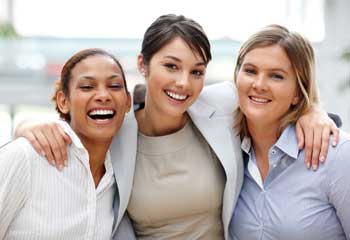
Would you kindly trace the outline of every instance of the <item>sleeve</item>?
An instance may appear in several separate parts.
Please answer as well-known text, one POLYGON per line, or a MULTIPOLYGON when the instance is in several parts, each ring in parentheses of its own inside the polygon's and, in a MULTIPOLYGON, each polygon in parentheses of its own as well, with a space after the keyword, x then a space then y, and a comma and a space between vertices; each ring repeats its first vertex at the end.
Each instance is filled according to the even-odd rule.
POLYGON ((338 128, 342 127, 343 123, 342 120, 339 115, 332 113, 328 113, 328 115, 334 122, 337 126, 338 128))
POLYGON ((132 240, 136 240, 136 237, 134 231, 133 226, 127 213, 126 211, 115 233, 114 234, 112 239, 115 240, 120 240, 125 239, 132 240))
POLYGON ((334 206, 337 215, 340 221, 346 236, 346 239, 350 239, 350 182, 350 141, 346 140, 337 147, 335 154, 335 158, 330 161, 330 167, 328 172, 329 192, 329 199, 330 203, 334 206))
POLYGON ((237 103, 236 94, 236 89, 233 83, 228 81, 222 81, 224 82, 215 83, 204 87, 198 99, 203 102, 218 109, 222 113, 232 114, 237 103))
POLYGON ((12 221, 27 199, 30 189, 30 160, 26 157, 25 146, 30 144, 28 144, 24 138, 20 138, 0 148, 0 239, 3 239, 12 221))

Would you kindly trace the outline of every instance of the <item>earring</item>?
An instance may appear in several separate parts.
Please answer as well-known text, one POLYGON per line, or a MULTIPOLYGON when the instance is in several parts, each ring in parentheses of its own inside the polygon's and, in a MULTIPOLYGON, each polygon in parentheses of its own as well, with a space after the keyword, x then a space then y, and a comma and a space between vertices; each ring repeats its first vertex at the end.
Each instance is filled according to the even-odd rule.
POLYGON ((145 69, 143 67, 141 70, 141 73, 144 77, 145 75, 145 69))

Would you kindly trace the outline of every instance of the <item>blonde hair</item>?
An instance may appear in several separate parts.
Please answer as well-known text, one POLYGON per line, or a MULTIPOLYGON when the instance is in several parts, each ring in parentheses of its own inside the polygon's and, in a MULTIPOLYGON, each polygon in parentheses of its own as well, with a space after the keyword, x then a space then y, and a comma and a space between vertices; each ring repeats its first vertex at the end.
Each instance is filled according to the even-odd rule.
MULTIPOLYGON (((240 48, 234 72, 234 81, 237 85, 237 76, 243 61, 247 53, 257 48, 266 47, 274 45, 280 46, 286 53, 290 61, 296 77, 299 97, 299 102, 295 105, 291 106, 289 110, 282 119, 278 135, 280 134, 287 125, 291 123, 295 123, 304 113, 308 111, 311 106, 317 105, 319 101, 318 92, 315 80, 315 65, 314 52, 310 42, 306 38, 295 32, 291 32, 285 27, 278 25, 269 25, 251 36, 240 48)), ((241 137, 249 136, 246 118, 238 106, 236 107, 235 114, 235 120, 234 127, 238 132, 241 137)))

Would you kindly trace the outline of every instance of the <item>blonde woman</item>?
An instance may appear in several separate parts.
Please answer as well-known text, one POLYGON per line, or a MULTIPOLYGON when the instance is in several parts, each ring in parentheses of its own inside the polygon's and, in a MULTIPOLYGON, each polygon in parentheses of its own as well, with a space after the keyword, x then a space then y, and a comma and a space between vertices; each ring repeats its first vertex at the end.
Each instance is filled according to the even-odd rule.
POLYGON ((244 43, 240 50, 235 71, 235 81, 237 88, 239 103, 236 113, 235 126, 242 141, 241 147, 244 157, 244 182, 230 226, 230 234, 233 239, 242 240, 264 239, 277 240, 327 239, 337 240, 350 239, 350 176, 348 172, 350 167, 350 138, 341 132, 338 146, 329 148, 327 162, 316 172, 307 171, 304 167, 304 161, 305 151, 298 148, 295 125, 299 118, 313 105, 317 105, 319 100, 315 78, 315 62, 313 49, 309 41, 297 33, 288 31, 284 26, 272 25, 263 29, 252 36, 244 43))

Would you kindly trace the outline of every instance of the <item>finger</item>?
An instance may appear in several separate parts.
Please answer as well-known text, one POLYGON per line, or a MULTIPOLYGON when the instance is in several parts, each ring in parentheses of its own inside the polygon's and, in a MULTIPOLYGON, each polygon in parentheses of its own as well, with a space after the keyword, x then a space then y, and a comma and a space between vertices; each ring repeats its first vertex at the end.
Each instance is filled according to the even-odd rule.
POLYGON ((304 133, 305 133, 304 137, 305 141, 305 146, 304 150, 305 154, 305 163, 308 169, 309 168, 311 167, 312 155, 313 137, 313 129, 304 129, 304 133))
POLYGON ((317 170, 319 163, 320 153, 322 138, 322 130, 317 130, 317 129, 313 131, 314 135, 313 139, 312 154, 312 168, 315 172, 317 170))
POLYGON ((58 147, 62 157, 62 164, 65 166, 67 166, 68 162, 67 161, 68 157, 67 152, 67 141, 71 140, 70 139, 65 133, 62 129, 58 124, 55 124, 52 130, 53 130, 53 134, 58 144, 58 147))
POLYGON ((296 127, 296 132, 298 145, 299 149, 303 149, 304 147, 304 133, 302 128, 300 124, 298 123, 300 122, 297 122, 296 127))
POLYGON ((337 146, 337 145, 339 141, 339 128, 337 128, 334 124, 331 130, 331 131, 333 135, 332 141, 332 145, 333 147, 337 146))
POLYGON ((52 152, 54 159, 55 163, 56 161, 56 166, 58 170, 62 170, 63 168, 63 163, 62 156, 58 141, 54 133, 54 126, 50 125, 49 127, 46 127, 42 129, 43 134, 46 138, 52 152))
POLYGON ((56 165, 51 149, 50 145, 47 139, 44 135, 40 130, 36 131, 33 131, 33 133, 38 142, 45 153, 46 159, 48 160, 51 165, 56 165))
POLYGON ((328 152, 329 143, 331 131, 329 128, 324 128, 322 134, 322 141, 321 145, 320 156, 319 160, 323 163, 326 160, 328 152))
POLYGON ((69 135, 66 134, 62 128, 63 127, 60 127, 57 123, 56 125, 57 129, 62 137, 66 144, 71 144, 72 142, 71 137, 70 139, 69 135))
POLYGON ((30 143, 37 153, 41 155, 41 156, 45 156, 45 152, 44 150, 41 146, 32 132, 29 131, 27 132, 23 135, 30 143))

